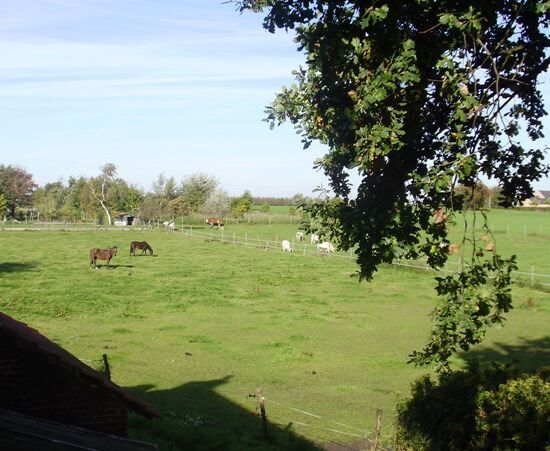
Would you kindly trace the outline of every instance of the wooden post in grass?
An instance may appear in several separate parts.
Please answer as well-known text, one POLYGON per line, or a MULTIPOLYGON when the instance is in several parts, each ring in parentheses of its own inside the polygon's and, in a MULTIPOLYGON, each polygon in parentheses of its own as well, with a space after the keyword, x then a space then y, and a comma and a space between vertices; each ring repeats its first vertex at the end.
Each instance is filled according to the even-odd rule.
POLYGON ((110 366, 109 365, 107 354, 104 354, 102 355, 105 373, 107 377, 108 380, 111 380, 110 366))
POLYGON ((377 409, 377 413, 376 424, 373 439, 371 443, 371 446, 370 451, 376 451, 378 447, 379 438, 381 429, 381 423, 382 411, 381 409, 377 409))
POLYGON ((262 425, 265 438, 268 439, 268 435, 267 420, 265 408, 265 400, 263 392, 263 388, 261 386, 257 388, 257 393, 258 405, 259 407, 262 420, 262 425))

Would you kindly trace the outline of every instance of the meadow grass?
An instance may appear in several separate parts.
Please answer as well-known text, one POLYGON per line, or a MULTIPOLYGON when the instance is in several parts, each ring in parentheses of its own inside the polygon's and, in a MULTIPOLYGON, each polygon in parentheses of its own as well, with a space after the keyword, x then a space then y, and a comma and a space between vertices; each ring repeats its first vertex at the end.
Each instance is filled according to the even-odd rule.
MULTIPOLYGON (((133 423, 132 436, 161 442, 161 449, 195 448, 262 449, 259 419, 254 416, 257 400, 251 396, 261 384, 265 391, 270 427, 287 441, 272 443, 273 449, 304 447, 301 436, 319 443, 330 441, 357 441, 373 430, 376 409, 384 409, 383 434, 386 443, 391 437, 396 401, 407 395, 411 381, 429 371, 406 364, 410 351, 423 347, 430 329, 430 313, 436 302, 432 273, 391 267, 381 268, 372 283, 359 283, 351 276, 357 269, 351 259, 286 253, 277 250, 231 244, 232 232, 269 239, 291 238, 297 229, 293 224, 261 225, 243 224, 225 229, 225 242, 176 232, 126 230, 80 231, 0 232, 3 254, 0 266, 0 310, 34 327, 93 367, 104 353, 108 354, 114 381, 151 403, 166 416, 162 423, 133 423), (112 268, 89 269, 88 251, 93 247, 108 247, 118 244, 120 253, 112 260, 112 268), (129 242, 146 239, 154 248, 155 256, 129 256, 129 242), (198 442, 185 441, 195 433, 198 442)), ((491 330, 485 343, 473 349, 469 355, 502 359, 518 356, 526 369, 549 363, 547 342, 549 311, 547 293, 523 287, 514 287, 514 305, 504 328, 491 330)), ((459 355, 453 361, 459 367, 468 355, 459 355)), ((210 229, 194 227, 195 232, 210 235, 210 229)))

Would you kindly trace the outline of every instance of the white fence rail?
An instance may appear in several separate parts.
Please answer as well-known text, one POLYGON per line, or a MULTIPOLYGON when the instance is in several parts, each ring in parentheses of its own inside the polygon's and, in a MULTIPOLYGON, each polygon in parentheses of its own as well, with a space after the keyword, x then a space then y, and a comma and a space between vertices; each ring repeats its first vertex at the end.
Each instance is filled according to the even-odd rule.
MULTIPOLYGON (((285 238, 265 239, 258 236, 238 235, 234 232, 227 233, 223 230, 214 230, 206 231, 191 227, 180 230, 188 237, 200 238, 212 241, 217 241, 234 245, 254 247, 266 250, 272 249, 281 250, 281 241, 285 238)), ((354 259, 354 254, 352 250, 345 252, 338 251, 333 253, 328 254, 318 251, 316 245, 310 244, 306 241, 298 241, 293 238, 291 241, 291 247, 296 254, 315 256, 326 255, 337 258, 354 259)), ((435 272, 454 273, 459 271, 461 263, 459 262, 448 261, 442 269, 435 270, 428 266, 426 260, 394 260, 393 265, 399 267, 404 267, 435 272)), ((543 274, 535 272, 535 267, 531 265, 531 272, 519 271, 512 271, 512 275, 513 279, 521 282, 528 283, 532 286, 550 286, 550 274, 543 274)))

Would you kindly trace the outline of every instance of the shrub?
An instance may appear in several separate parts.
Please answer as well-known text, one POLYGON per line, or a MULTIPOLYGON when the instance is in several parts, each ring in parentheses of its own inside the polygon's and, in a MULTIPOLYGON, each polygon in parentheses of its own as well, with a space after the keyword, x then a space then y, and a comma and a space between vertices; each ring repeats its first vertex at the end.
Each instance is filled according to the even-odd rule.
POLYGON ((524 375, 500 385, 496 391, 485 391, 479 394, 477 406, 478 414, 476 424, 479 439, 478 446, 483 449, 492 449, 505 447, 515 449, 543 450, 548 443, 548 432, 550 428, 550 382, 539 375, 524 375))
POLYGON ((516 368, 494 364, 491 368, 481 371, 476 363, 463 371, 455 371, 440 375, 437 381, 433 381, 430 376, 423 376, 412 385, 411 398, 398 405, 398 411, 396 439, 398 449, 430 450, 503 449, 519 449, 544 450, 549 443, 550 394, 549 371, 545 369, 534 375, 519 374, 516 368))

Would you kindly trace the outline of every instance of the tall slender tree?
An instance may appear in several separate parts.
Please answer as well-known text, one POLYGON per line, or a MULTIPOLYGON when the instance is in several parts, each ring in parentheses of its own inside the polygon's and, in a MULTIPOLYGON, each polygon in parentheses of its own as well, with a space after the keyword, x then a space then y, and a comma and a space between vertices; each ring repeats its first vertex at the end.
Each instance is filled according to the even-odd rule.
POLYGON ((108 225, 112 225, 112 220, 109 203, 108 198, 108 190, 116 176, 117 172, 117 167, 112 163, 107 163, 101 167, 101 174, 95 178, 89 180, 89 190, 95 200, 99 203, 107 218, 108 225))

